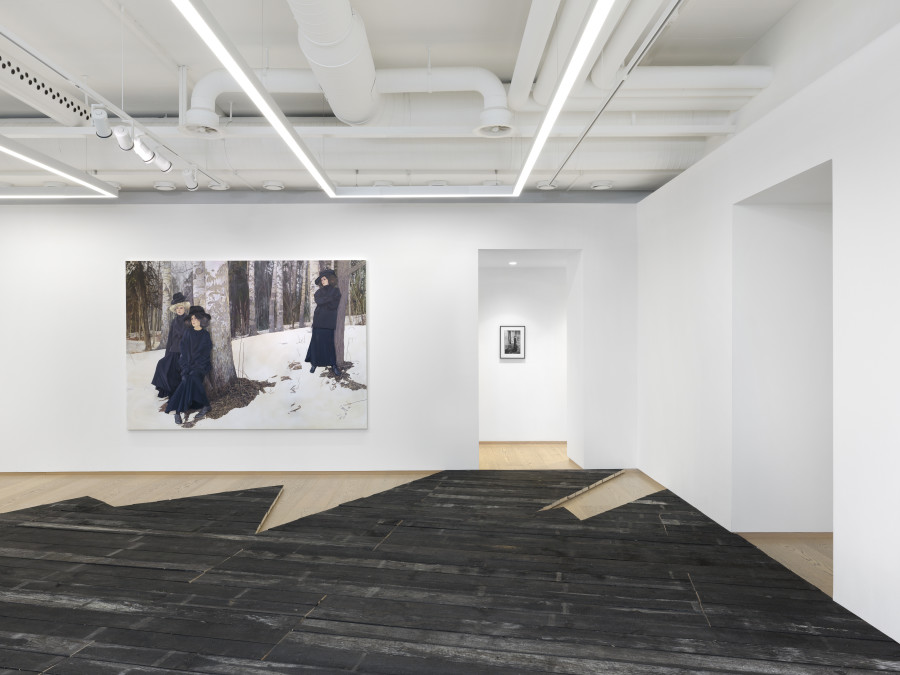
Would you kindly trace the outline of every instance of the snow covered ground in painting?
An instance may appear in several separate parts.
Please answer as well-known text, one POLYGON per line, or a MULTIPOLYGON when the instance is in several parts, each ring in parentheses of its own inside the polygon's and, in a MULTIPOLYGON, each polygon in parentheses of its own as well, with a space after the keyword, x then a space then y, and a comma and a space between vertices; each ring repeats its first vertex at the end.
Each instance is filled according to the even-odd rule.
MULTIPOLYGON (((311 327, 236 339, 232 343, 235 366, 240 377, 273 383, 273 387, 266 387, 247 407, 234 409, 218 419, 201 419, 194 428, 225 429, 363 429, 367 427, 367 389, 351 389, 342 387, 331 378, 321 377, 322 367, 312 374, 304 361, 311 334, 311 327)), ((177 429, 173 415, 158 412, 164 400, 158 398, 156 389, 150 384, 157 362, 163 357, 164 351, 127 353, 127 412, 129 429, 177 429)), ((347 371, 351 380, 366 386, 366 326, 345 326, 345 357, 355 365, 347 371)))

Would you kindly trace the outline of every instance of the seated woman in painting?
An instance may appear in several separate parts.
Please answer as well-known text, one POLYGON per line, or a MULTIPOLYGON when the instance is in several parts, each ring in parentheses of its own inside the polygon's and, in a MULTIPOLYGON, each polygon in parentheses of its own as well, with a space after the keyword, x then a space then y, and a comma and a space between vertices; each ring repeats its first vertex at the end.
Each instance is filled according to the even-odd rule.
POLYGON ((204 385, 204 378, 211 368, 212 341, 209 333, 205 328, 209 326, 211 316, 200 306, 191 306, 185 321, 191 325, 185 329, 181 344, 180 366, 182 375, 180 383, 169 399, 164 412, 175 411, 175 424, 180 425, 184 422, 181 415, 192 409, 200 409, 195 419, 203 418, 210 410, 210 403, 204 385))
POLYGON ((338 287, 338 279, 333 269, 327 269, 320 272, 314 283, 320 287, 314 294, 314 299, 316 306, 313 317, 311 340, 305 360, 311 364, 310 372, 314 372, 318 366, 330 366, 335 376, 340 377, 342 373, 337 364, 334 336, 337 321, 338 309, 341 298, 341 293, 338 287))

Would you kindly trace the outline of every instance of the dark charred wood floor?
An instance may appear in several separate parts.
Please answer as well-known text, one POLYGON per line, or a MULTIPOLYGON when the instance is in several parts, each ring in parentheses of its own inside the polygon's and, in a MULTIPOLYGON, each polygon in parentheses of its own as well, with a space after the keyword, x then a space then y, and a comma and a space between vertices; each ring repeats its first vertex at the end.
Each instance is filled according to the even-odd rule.
POLYGON ((730 533, 666 490, 582 522, 563 509, 540 512, 541 508, 612 473, 602 471, 475 471, 442 473, 258 534, 253 534, 278 491, 268 488, 116 508, 85 498, 0 515, 0 672, 100 675, 186 672, 252 675, 258 673, 510 674, 541 673, 831 673, 900 672, 900 646, 736 535, 730 533))

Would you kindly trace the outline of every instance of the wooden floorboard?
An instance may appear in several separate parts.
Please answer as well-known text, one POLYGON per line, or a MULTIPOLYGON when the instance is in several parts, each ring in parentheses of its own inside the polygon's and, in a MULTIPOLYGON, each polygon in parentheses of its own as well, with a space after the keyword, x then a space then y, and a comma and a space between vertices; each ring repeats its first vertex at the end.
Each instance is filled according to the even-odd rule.
POLYGON ((665 489, 581 521, 564 509, 541 509, 612 475, 614 471, 516 471, 440 472, 259 533, 257 527, 280 488, 266 487, 117 507, 86 497, 0 514, 0 672, 105 673, 424 673, 509 674, 546 673, 900 673, 900 646, 832 601, 819 590, 665 489))

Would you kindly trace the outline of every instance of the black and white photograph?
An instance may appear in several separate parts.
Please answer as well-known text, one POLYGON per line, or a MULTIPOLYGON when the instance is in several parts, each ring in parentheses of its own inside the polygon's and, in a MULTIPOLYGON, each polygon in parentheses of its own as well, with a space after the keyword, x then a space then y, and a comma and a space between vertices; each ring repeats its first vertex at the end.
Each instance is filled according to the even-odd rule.
POLYGON ((500 359, 525 359, 525 326, 500 326, 500 359))

